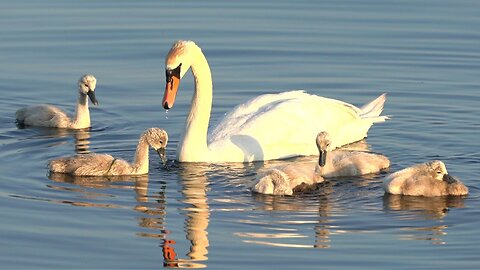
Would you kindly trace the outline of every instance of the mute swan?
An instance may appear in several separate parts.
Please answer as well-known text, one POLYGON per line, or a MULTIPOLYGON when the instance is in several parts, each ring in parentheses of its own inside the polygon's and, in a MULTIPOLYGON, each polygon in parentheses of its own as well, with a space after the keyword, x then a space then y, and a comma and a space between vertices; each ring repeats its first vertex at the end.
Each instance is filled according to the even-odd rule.
POLYGON ((136 175, 147 174, 149 170, 149 146, 155 149, 165 165, 165 150, 168 140, 167 132, 159 128, 149 128, 141 136, 138 143, 133 164, 130 164, 124 160, 115 158, 107 154, 97 154, 93 153, 60 158, 53 160, 49 163, 49 170, 53 173, 61 173, 79 176, 101 176, 124 175, 136 175))
POLYGON ((314 163, 290 164, 273 168, 257 179, 257 183, 252 188, 253 192, 275 195, 292 195, 298 189, 318 183, 323 182, 325 177, 357 176, 376 172, 389 167, 390 163, 387 157, 376 154, 358 151, 345 151, 341 150, 331 151, 331 141, 328 132, 320 132, 316 137, 316 143, 319 154, 318 162, 314 163))
POLYGON ((317 151, 312 139, 320 129, 330 132, 333 138, 332 147, 337 147, 363 139, 373 123, 386 121, 387 116, 380 116, 386 97, 385 93, 361 108, 341 101, 308 94, 303 91, 290 91, 277 94, 269 94, 261 95, 243 104, 237 106, 229 113, 225 117, 207 137, 207 133, 212 105, 212 78, 209 66, 205 57, 200 48, 192 41, 176 41, 166 57, 166 84, 164 96, 162 103, 163 108, 169 109, 173 108, 180 80, 191 67, 195 82, 195 90, 193 95, 191 108, 186 120, 185 128, 177 148, 176 157, 179 162, 246 162, 277 159, 303 155, 314 155, 317 151))
POLYGON ((71 120, 64 111, 54 106, 45 104, 39 105, 34 105, 17 110, 16 115, 17 123, 21 125, 49 127, 56 128, 81 129, 90 127, 90 116, 87 97, 88 96, 94 105, 98 104, 94 91, 96 87, 96 78, 92 75, 88 74, 81 77, 78 82, 78 89, 79 93, 76 110, 75 118, 71 120))
POLYGON ((464 195, 468 194, 468 188, 459 180, 449 175, 445 165, 442 161, 434 160, 434 161, 418 164, 391 174, 384 181, 384 188, 387 193, 394 194, 431 197, 435 196, 456 195, 464 195))

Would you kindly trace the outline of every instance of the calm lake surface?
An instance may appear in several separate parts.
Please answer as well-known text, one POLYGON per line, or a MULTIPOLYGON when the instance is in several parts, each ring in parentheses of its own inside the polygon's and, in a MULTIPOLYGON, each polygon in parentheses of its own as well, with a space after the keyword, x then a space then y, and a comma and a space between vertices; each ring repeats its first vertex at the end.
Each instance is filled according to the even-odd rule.
POLYGON ((157 269, 165 267, 204 267, 222 269, 478 269, 480 264, 480 117, 480 2, 448 0, 432 1, 235 1, 31 1, 2 1, 0 13, 0 89, 2 96, 0 111, 0 269, 157 269), (193 79, 190 73, 182 82, 175 107, 166 113, 161 106, 165 81, 164 57, 176 39, 191 39, 201 46, 210 63, 214 80, 214 96, 211 125, 215 125, 230 108, 257 95, 296 89, 361 105, 384 92, 389 93, 384 113, 393 117, 390 121, 372 127, 365 142, 370 150, 387 155, 392 161, 391 171, 433 159, 445 160, 449 172, 463 180, 471 192, 467 198, 440 197, 432 199, 384 196, 381 174, 355 178, 329 180, 312 193, 289 197, 258 196, 247 189, 262 168, 293 161, 276 161, 247 164, 176 164, 173 160, 193 91, 193 79), (171 138, 166 152, 171 160, 169 170, 164 170, 153 153, 148 176, 98 181, 49 176, 46 167, 48 160, 78 152, 109 153, 131 161, 140 132, 153 125, 167 129, 171 138), (71 131, 36 128, 18 129, 13 114, 22 106, 39 103, 51 103, 73 113, 78 79, 83 73, 93 73, 98 79, 96 94, 101 105, 91 108, 92 128, 86 131, 71 131))

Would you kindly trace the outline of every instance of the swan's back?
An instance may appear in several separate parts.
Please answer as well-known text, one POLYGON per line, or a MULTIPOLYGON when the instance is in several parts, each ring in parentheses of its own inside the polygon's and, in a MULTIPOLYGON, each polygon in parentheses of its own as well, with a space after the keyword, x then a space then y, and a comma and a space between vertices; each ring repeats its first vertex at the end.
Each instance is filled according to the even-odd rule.
POLYGON ((127 175, 131 173, 132 169, 129 163, 120 159, 114 159, 111 155, 105 154, 98 154, 93 153, 89 154, 78 155, 56 159, 51 161, 49 165, 50 172, 68 174, 78 176, 91 176, 114 175, 127 175))
POLYGON ((335 147, 360 140, 366 136, 367 129, 361 131, 357 126, 354 131, 338 133, 346 123, 361 122, 359 114, 361 110, 348 103, 305 93, 304 91, 290 91, 282 93, 262 95, 236 107, 227 115, 223 119, 209 135, 209 143, 212 150, 222 149, 226 143, 232 142, 243 149, 254 150, 254 144, 258 146, 257 156, 262 156, 263 160, 282 158, 300 155, 313 155, 318 154, 313 139, 321 129, 328 131, 334 139, 335 147))
POLYGON ((17 123, 21 125, 32 126, 54 127, 61 128, 68 128, 71 121, 68 115, 62 110, 54 106, 45 104, 35 105, 19 109, 16 113, 16 117, 17 123))

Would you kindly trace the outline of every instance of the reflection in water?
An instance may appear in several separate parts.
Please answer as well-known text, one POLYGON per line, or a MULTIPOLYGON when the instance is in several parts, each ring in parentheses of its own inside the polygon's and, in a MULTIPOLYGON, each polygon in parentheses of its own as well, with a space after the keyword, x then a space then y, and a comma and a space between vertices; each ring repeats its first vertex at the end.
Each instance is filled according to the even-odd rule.
POLYGON ((78 154, 86 154, 90 153, 90 140, 89 142, 90 136, 90 130, 86 129, 82 130, 78 130, 74 133, 75 143, 75 152, 78 154))
POLYGON ((52 185, 46 186, 52 189, 73 192, 81 194, 76 201, 68 200, 57 201, 60 203, 65 203, 77 206, 105 207, 112 208, 119 208, 122 206, 111 203, 107 204, 102 204, 80 201, 80 199, 96 199, 104 197, 108 198, 112 198, 113 196, 109 194, 101 193, 98 189, 116 189, 120 188, 125 189, 134 189, 138 199, 138 194, 142 194, 143 191, 148 184, 148 175, 134 176, 122 176, 100 177, 76 177, 65 174, 51 173, 47 177, 54 182, 74 184, 82 188, 78 188, 52 185), (135 183, 134 187, 129 186, 131 183, 135 183), (90 190, 92 189, 96 189, 98 190, 90 190))
POLYGON ((138 223, 140 227, 151 229, 155 233, 145 232, 136 233, 141 237, 161 239, 161 244, 165 267, 180 268, 205 268, 205 264, 198 262, 208 260, 207 256, 209 243, 207 231, 210 213, 206 195, 207 183, 206 172, 210 169, 208 165, 191 165, 187 164, 178 169, 182 182, 182 190, 183 198, 181 202, 188 206, 183 209, 186 217, 185 226, 186 239, 190 241, 190 251, 185 255, 189 258, 179 258, 175 248, 176 241, 168 238, 170 234, 165 222, 166 212, 165 182, 161 185, 160 190, 148 195, 148 187, 149 181, 147 175, 139 176, 82 177, 51 173, 48 178, 56 182, 73 184, 83 188, 79 188, 51 185, 47 187, 57 190, 79 193, 78 200, 60 200, 56 202, 77 206, 118 208, 122 206, 111 203, 105 204, 87 202, 88 199, 97 199, 101 197, 113 197, 110 195, 101 193, 99 189, 129 188, 135 190, 136 205, 133 210, 146 214, 138 218, 138 223), (132 188, 131 183, 135 183, 132 188))
MULTIPOLYGON (((90 143, 90 128, 74 130, 70 129, 57 128, 37 127, 27 127, 17 124, 18 129, 24 129, 28 128, 35 133, 32 137, 53 138, 62 138, 66 137, 73 136, 75 140, 75 153, 80 154, 84 154, 89 153, 90 143)), ((64 141, 60 142, 56 141, 55 145, 65 144, 68 143, 64 141)))
MULTIPOLYGON (((385 194, 383 198, 384 205, 384 209, 388 211, 401 211, 399 219, 408 221, 410 220, 417 221, 419 216, 427 220, 442 220, 447 214, 450 208, 460 208, 464 207, 464 201, 465 197, 459 196, 445 196, 433 197, 409 196, 385 194)), ((443 224, 441 225, 419 227, 409 227, 401 228, 401 232, 408 232, 402 234, 398 239, 405 240, 426 240, 430 241, 434 244, 447 244, 442 240, 442 236, 448 234, 445 230, 449 227, 443 224)))
POLYGON ((244 242, 271 246, 277 246, 295 248, 331 248, 331 240, 330 238, 332 226, 330 225, 332 221, 330 217, 331 215, 332 207, 329 196, 333 191, 331 183, 327 182, 319 184, 315 192, 292 197, 272 196, 260 194, 252 194, 257 202, 261 202, 260 209, 266 211, 289 212, 288 220, 280 220, 274 221, 271 218, 269 222, 261 222, 253 220, 243 220, 244 223, 253 223, 268 230, 268 233, 236 233, 237 236, 245 238, 252 238, 255 240, 244 240, 244 242), (314 223, 314 244, 302 244, 292 243, 291 240, 297 238, 306 238, 311 237, 297 232, 301 231, 296 227, 305 225, 309 226, 314 223))
POLYGON ((208 265, 198 262, 208 260, 207 256, 209 243, 207 230, 209 223, 210 214, 206 192, 208 183, 206 173, 209 169, 209 164, 182 164, 179 170, 179 175, 182 180, 182 192, 183 196, 182 203, 188 205, 182 210, 186 211, 186 218, 185 225, 186 239, 190 241, 190 250, 186 255, 189 259, 179 258, 175 250, 176 241, 171 239, 164 239, 162 246, 164 258, 164 266, 175 268, 203 268, 208 265))
POLYGON ((465 197, 459 196, 446 196, 432 197, 412 196, 408 196, 385 194, 383 198, 384 200, 384 207, 386 210, 401 211, 408 211, 424 217, 428 219, 440 219, 447 215, 449 208, 464 208, 464 201, 465 197))

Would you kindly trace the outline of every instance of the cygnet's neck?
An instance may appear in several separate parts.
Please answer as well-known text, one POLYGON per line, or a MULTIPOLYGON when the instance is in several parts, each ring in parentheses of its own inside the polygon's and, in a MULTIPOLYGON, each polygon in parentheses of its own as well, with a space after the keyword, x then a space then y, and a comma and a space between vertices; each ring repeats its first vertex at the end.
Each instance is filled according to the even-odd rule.
POLYGON ((325 156, 326 154, 325 161, 325 162, 324 166, 320 166, 318 162, 316 165, 315 170, 315 174, 319 176, 323 176, 335 170, 333 163, 333 158, 332 151, 326 151, 325 156))
POLYGON ((80 93, 79 93, 76 110, 75 114, 75 118, 73 120, 71 124, 71 128, 86 128, 90 127, 90 116, 88 104, 88 98, 86 94, 80 93))
POLYGON ((191 67, 195 82, 195 90, 192 97, 191 108, 186 120, 185 127, 182 137, 178 145, 177 152, 177 159, 184 161, 195 161, 204 160, 206 155, 208 156, 207 135, 212 103, 212 81, 211 72, 207 61, 204 55, 199 48, 194 50, 192 57, 192 63, 191 67))
POLYGON ((132 166, 132 174, 147 174, 149 170, 149 145, 145 136, 146 135, 142 135, 139 140, 136 150, 135 157, 132 166))

